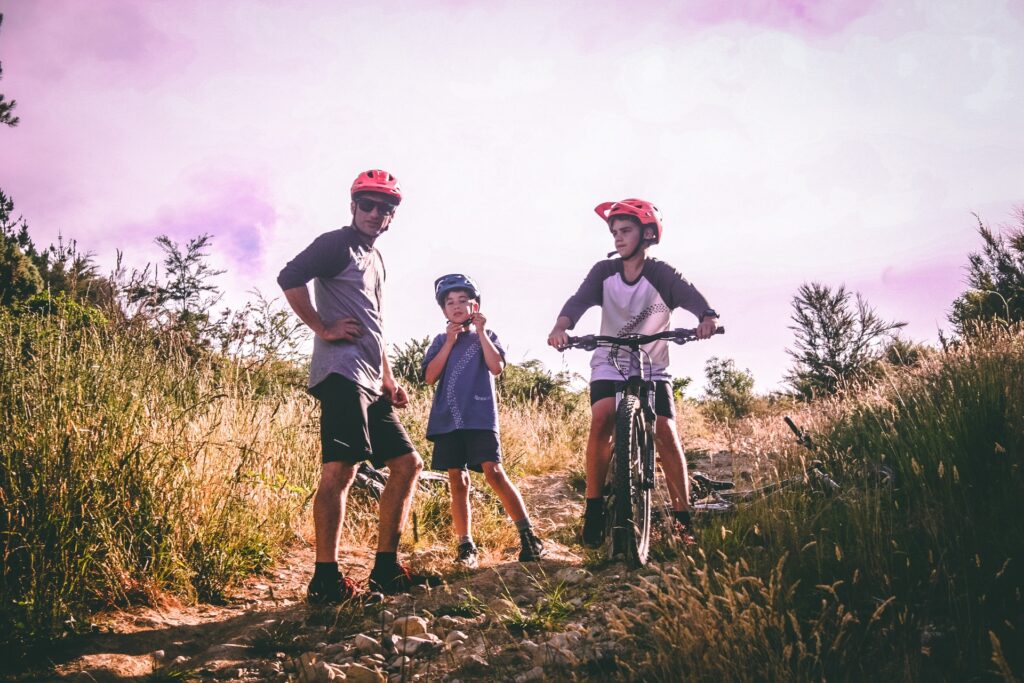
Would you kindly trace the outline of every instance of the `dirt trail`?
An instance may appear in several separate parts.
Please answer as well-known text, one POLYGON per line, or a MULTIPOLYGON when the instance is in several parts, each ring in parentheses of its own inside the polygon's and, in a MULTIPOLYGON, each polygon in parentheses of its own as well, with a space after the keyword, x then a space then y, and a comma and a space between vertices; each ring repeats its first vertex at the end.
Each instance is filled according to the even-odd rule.
MULTIPOLYGON (((317 658, 342 662, 343 667, 376 666, 377 676, 357 680, 439 680, 443 678, 537 680, 541 666, 576 664, 571 645, 584 633, 601 633, 600 610, 589 607, 609 593, 622 589, 623 567, 615 563, 602 565, 576 544, 574 535, 583 506, 582 494, 571 488, 564 472, 526 478, 519 484, 548 553, 542 562, 522 566, 512 553, 484 553, 479 570, 448 575, 448 585, 425 594, 388 598, 383 605, 352 616, 339 610, 311 609, 303 601, 315 554, 310 546, 298 545, 291 549, 286 560, 268 574, 246 580, 225 606, 172 604, 97 615, 92 619, 101 632, 80 639, 52 655, 52 669, 8 680, 100 681, 229 680, 333 680, 322 663, 317 679, 309 663, 317 658), (396 675, 392 648, 389 673, 388 642, 381 646, 382 654, 355 652, 353 642, 359 632, 387 638, 381 615, 423 615, 435 633, 462 633, 468 642, 435 643, 430 655, 414 657, 396 675), (536 653, 548 645, 527 638, 562 638, 550 651, 567 653, 543 658, 536 653), (549 613, 538 607, 558 603, 562 617, 537 626, 549 613)), ((374 555, 367 548, 345 547, 345 572, 364 587, 374 555)), ((732 458, 722 453, 710 461, 698 459, 693 465, 711 474, 732 476, 732 458)), ((449 548, 435 548, 418 554, 448 554, 449 548)), ((610 656, 596 646, 593 662, 610 656)))

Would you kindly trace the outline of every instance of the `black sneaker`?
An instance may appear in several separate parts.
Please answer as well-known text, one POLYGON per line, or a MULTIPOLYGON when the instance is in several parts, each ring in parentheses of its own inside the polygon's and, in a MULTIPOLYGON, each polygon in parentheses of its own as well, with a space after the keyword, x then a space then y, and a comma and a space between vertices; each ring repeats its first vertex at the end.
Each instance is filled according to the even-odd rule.
POLYGON ((602 508, 596 512, 584 515, 584 521, 582 533, 582 541, 584 546, 592 549, 599 548, 603 545, 605 536, 605 510, 602 508))
POLYGON ((518 558, 520 562, 530 562, 539 560, 545 554, 545 550, 542 541, 531 531, 526 531, 520 535, 522 546, 521 551, 518 558))
POLYGON ((677 541, 684 546, 693 546, 697 545, 697 538, 692 526, 688 524, 680 522, 676 520, 673 526, 677 541))
POLYGON ((432 587, 440 585, 444 580, 441 576, 430 574, 414 574, 406 567, 402 565, 397 565, 389 570, 379 571, 375 568, 371 573, 369 579, 370 590, 389 595, 408 592, 415 586, 423 586, 432 587))
POLYGON ((318 578, 314 576, 308 587, 307 596, 307 603, 315 605, 327 605, 344 603, 360 596, 361 592, 350 579, 339 574, 331 578, 318 578))
POLYGON ((458 546, 457 555, 455 563, 472 570, 478 566, 478 550, 476 545, 472 541, 468 541, 458 546))

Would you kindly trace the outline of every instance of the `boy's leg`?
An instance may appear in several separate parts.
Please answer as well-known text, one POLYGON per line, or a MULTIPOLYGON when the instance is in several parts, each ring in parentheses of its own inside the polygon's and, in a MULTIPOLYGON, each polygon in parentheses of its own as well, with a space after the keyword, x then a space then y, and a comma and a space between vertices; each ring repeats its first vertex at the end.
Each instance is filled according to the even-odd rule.
POLYGON ((469 472, 465 469, 449 468, 448 473, 451 497, 451 511, 453 519, 453 525, 457 536, 461 539, 471 536, 472 513, 469 501, 469 495, 471 487, 469 472))
POLYGON ((510 480, 499 462, 484 461, 481 465, 487 482, 496 493, 518 530, 522 547, 519 557, 520 562, 537 561, 544 555, 544 548, 543 544, 534 532, 519 490, 510 480))
POLYGON ((515 524, 527 519, 528 515, 520 493, 517 488, 508 478, 501 464, 496 462, 481 462, 486 481, 498 496, 505 510, 515 524))

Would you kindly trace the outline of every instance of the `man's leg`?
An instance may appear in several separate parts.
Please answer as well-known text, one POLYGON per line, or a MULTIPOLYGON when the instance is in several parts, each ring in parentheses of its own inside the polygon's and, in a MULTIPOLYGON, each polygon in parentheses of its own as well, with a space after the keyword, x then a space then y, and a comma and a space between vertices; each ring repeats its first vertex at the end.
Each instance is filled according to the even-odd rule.
POLYGON ((419 475, 423 468, 423 459, 414 451, 385 461, 389 471, 388 481, 381 495, 379 503, 380 519, 379 523, 378 552, 396 553, 401 533, 405 526, 411 506, 416 483, 419 475))
POLYGON ((321 478, 314 499, 313 513, 314 519, 316 560, 313 577, 308 587, 307 598, 311 604, 338 604, 354 597, 358 592, 354 584, 338 570, 338 550, 345 512, 348 491, 356 473, 356 464, 337 461, 322 464, 321 478))
POLYGON ((348 492, 355 477, 357 469, 356 465, 344 462, 327 462, 322 465, 321 478, 314 499, 313 509, 316 544, 316 562, 337 562, 341 530, 344 519, 348 492))

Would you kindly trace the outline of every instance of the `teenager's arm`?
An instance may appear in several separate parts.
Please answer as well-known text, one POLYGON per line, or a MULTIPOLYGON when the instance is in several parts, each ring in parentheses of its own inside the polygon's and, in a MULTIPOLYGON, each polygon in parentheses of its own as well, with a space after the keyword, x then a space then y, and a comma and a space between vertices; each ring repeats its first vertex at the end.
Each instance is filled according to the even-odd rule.
POLYGON ((549 334, 548 341, 549 345, 562 350, 568 343, 568 337, 567 330, 573 328, 573 322, 569 317, 562 315, 557 318, 555 325, 549 334))
POLYGON ((614 274, 622 262, 618 260, 606 260, 598 263, 592 268, 576 292, 565 303, 548 338, 548 344, 561 350, 565 347, 568 342, 567 330, 573 329, 576 323, 590 307, 603 305, 603 284, 606 278, 614 274))

